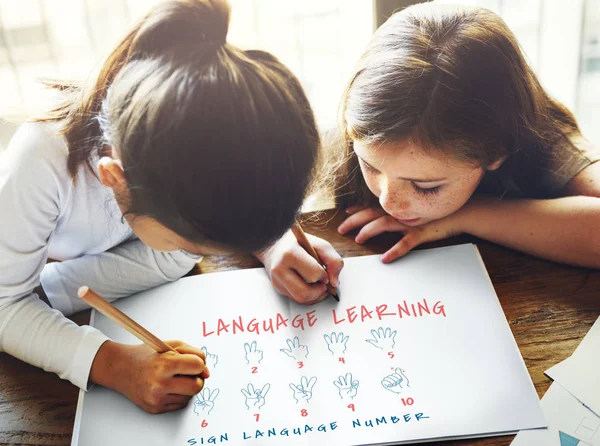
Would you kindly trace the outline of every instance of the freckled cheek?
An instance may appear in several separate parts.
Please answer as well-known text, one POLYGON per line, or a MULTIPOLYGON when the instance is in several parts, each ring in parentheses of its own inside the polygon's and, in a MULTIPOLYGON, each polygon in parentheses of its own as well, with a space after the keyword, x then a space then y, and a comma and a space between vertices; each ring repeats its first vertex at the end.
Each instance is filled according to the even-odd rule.
POLYGON ((369 189, 375 196, 379 197, 381 194, 379 183, 374 175, 371 174, 362 170, 363 176, 367 185, 369 189))

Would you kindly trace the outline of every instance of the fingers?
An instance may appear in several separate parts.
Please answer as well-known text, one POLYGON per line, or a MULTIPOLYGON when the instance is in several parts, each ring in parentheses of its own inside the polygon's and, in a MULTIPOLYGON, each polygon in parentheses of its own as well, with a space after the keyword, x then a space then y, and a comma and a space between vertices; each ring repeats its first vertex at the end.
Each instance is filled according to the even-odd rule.
POLYGON ((161 413, 174 411, 184 409, 188 404, 189 400, 184 403, 182 403, 166 404, 163 409, 163 410, 156 412, 150 412, 153 413, 161 413))
POLYGON ((196 377, 188 376, 179 376, 173 378, 170 382, 167 389, 169 395, 177 395, 191 397, 201 392, 204 386, 204 380, 200 378, 196 377))
POLYGON ((307 234, 307 236, 312 245, 315 249, 325 266, 329 281, 333 287, 339 287, 339 276, 344 266, 344 262, 342 258, 330 243, 318 237, 307 234))
POLYGON ((288 356, 295 359, 295 357, 290 353, 292 352, 286 349, 280 349, 280 351, 284 353, 288 356))
POLYGON ((351 215, 361 210, 365 209, 365 206, 355 205, 347 208, 345 211, 347 215, 351 215))
POLYGON ((265 397, 270 389, 270 384, 268 383, 263 386, 262 393, 263 398, 265 397))
POLYGON ((163 355, 166 362, 165 368, 165 372, 171 376, 178 375, 182 375, 199 376, 205 379, 209 377, 210 373, 203 360, 199 355, 183 353, 178 355, 165 353, 163 355))
POLYGON ((405 231, 407 227, 399 222, 389 215, 385 215, 366 224, 359 232, 355 238, 356 242, 361 244, 367 241, 367 240, 385 232, 405 231))
POLYGON ((346 233, 363 226, 368 223, 382 216, 387 215, 385 211, 378 207, 372 207, 362 210, 358 211, 354 213, 345 220, 338 228, 338 232, 341 234, 346 234, 346 233))
MULTIPOLYGON (((316 283, 308 284, 299 274, 292 270, 288 270, 281 276, 273 276, 273 285, 283 294, 289 297, 293 300, 301 304, 312 304, 323 300, 327 295, 327 286, 322 283, 316 283)), ((325 276, 326 274, 325 270, 319 267, 325 276)))
POLYGON ((193 354, 201 357, 205 363, 206 357, 205 350, 206 352, 206 347, 204 347, 204 350, 194 347, 182 341, 178 340, 167 340, 166 343, 174 349, 180 353, 185 354, 193 354))
POLYGON ((396 259, 405 255, 415 247, 422 243, 421 237, 418 235, 422 232, 412 231, 407 233, 406 233, 402 239, 386 252, 382 255, 381 259, 383 263, 389 263, 396 259))

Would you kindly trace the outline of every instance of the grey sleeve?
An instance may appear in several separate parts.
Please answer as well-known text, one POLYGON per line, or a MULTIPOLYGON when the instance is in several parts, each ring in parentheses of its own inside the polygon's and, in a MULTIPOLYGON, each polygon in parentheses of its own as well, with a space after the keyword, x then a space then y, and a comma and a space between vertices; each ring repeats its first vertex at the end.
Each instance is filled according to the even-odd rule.
POLYGON ((182 251, 168 252, 155 251, 142 243, 139 238, 122 244, 102 253, 61 262, 47 264, 41 274, 41 283, 53 307, 68 315, 89 308, 87 304, 77 297, 77 291, 81 286, 86 285, 108 300, 114 300, 179 279, 188 272, 200 261, 201 257, 188 255, 182 251))

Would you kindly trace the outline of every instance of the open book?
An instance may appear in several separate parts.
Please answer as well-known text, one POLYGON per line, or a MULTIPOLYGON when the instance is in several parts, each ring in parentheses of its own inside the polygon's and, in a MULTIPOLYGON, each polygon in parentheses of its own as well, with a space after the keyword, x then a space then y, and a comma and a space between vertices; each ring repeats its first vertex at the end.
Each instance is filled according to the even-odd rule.
MULTIPOLYGON (((246 445, 332 445, 385 444, 496 435, 545 426, 538 398, 480 256, 472 244, 412 252, 390 265, 382 264, 378 256, 347 258, 340 279, 340 303, 330 299, 314 306, 300 306, 276 294, 262 268, 194 276, 118 301, 116 306, 162 339, 179 339, 205 349, 211 374, 202 392, 193 398, 187 408, 169 414, 149 415, 121 395, 99 386, 80 393, 72 445, 88 446, 241 444, 246 445)), ((138 344, 137 339, 96 312, 92 323, 115 341, 138 344)))

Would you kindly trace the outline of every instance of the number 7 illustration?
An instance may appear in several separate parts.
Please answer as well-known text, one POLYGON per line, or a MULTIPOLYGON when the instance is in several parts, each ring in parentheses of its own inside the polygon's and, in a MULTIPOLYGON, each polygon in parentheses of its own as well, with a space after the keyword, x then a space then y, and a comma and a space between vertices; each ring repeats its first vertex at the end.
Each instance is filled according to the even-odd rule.
POLYGON ((269 383, 265 384, 262 389, 255 387, 249 382, 246 389, 240 389, 245 398, 245 403, 248 410, 253 409, 260 409, 266 402, 265 398, 269 391, 270 387, 269 383))

